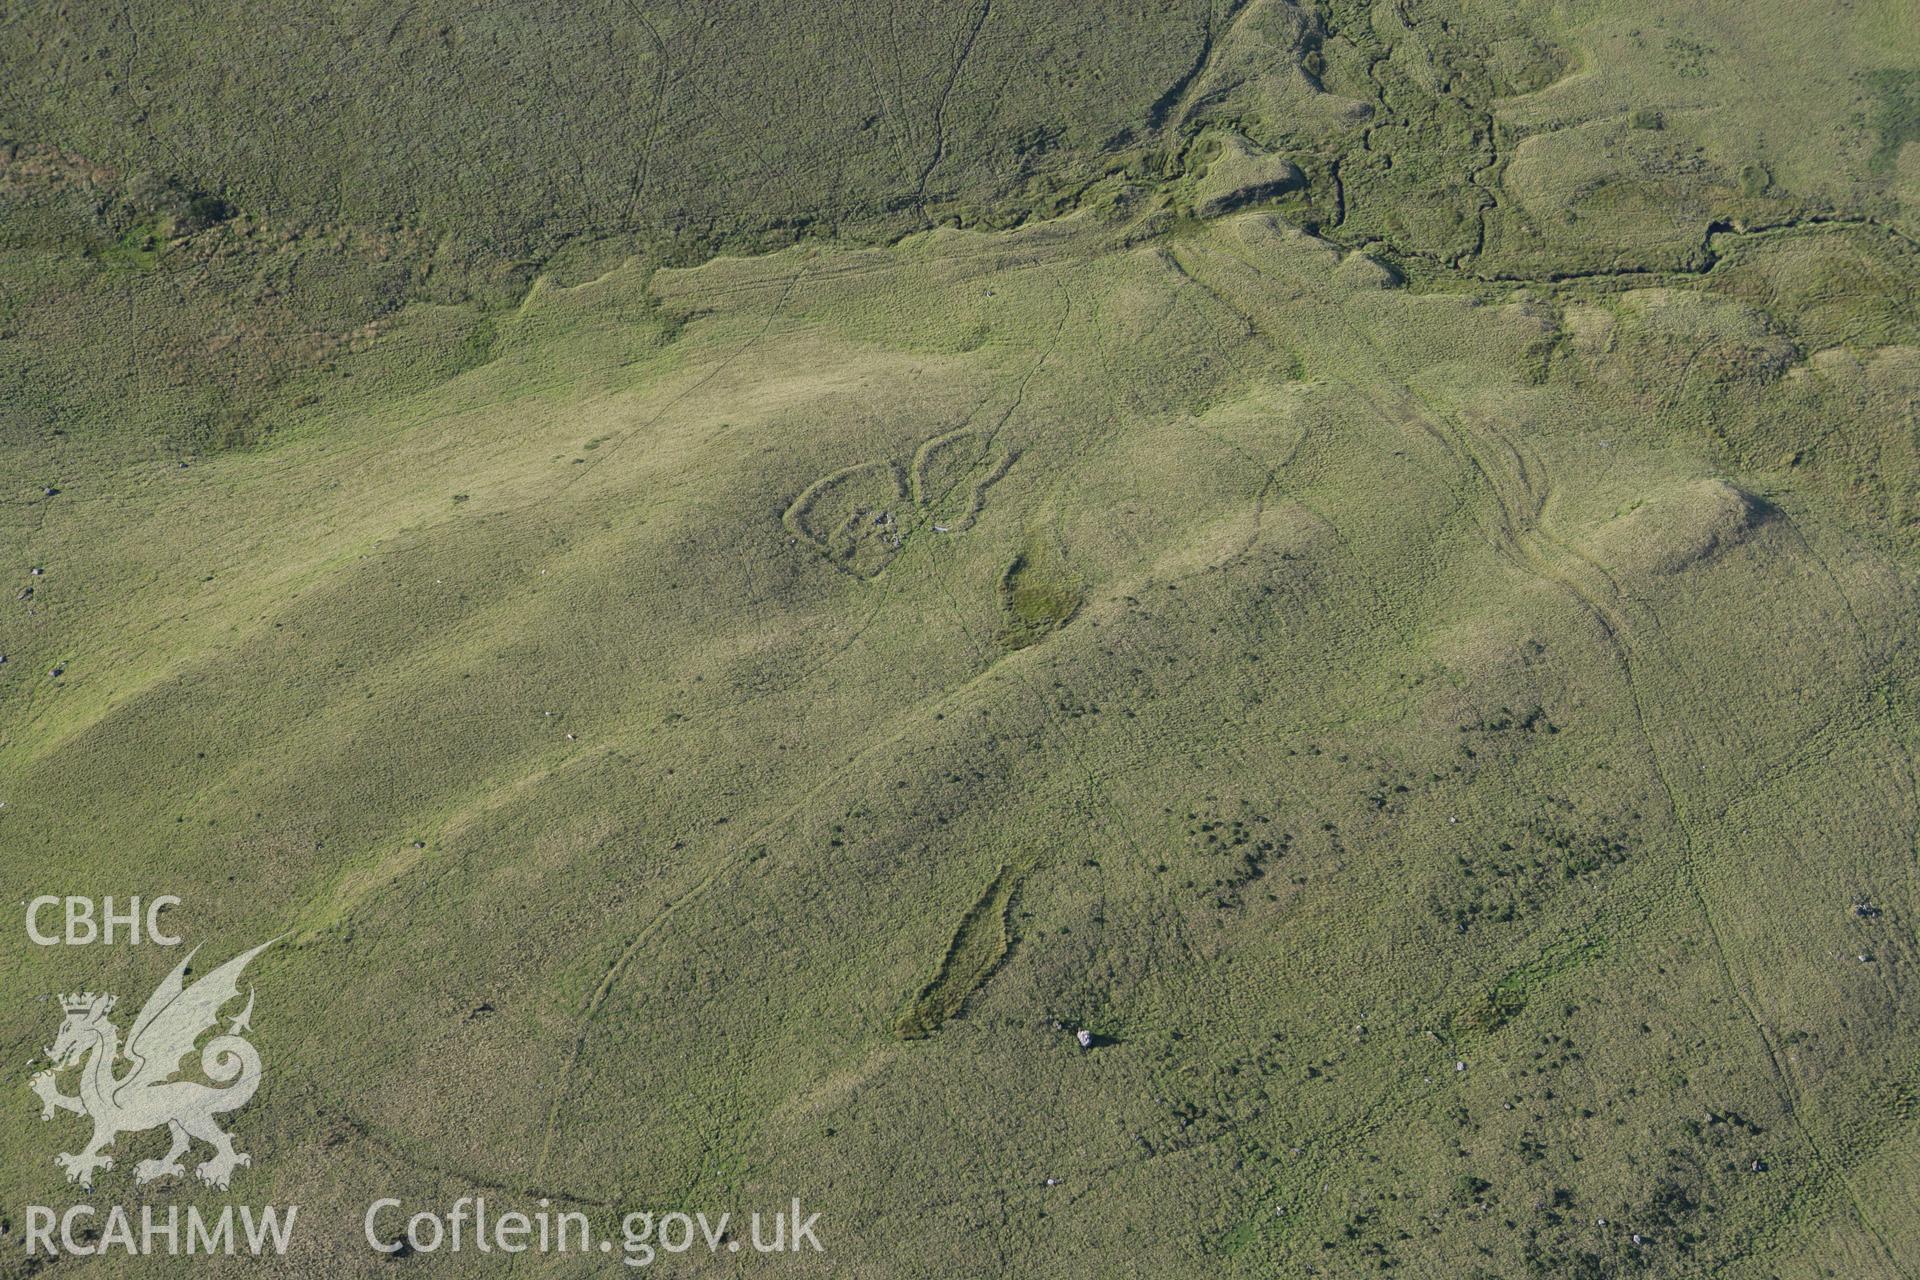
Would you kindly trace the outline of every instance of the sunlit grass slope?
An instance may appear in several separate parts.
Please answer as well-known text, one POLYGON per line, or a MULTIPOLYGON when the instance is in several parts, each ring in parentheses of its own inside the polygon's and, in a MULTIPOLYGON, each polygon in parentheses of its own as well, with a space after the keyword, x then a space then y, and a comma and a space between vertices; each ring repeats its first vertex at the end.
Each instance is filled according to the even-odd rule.
MULTIPOLYGON (((349 1275, 389 1265, 344 1247, 368 1190, 694 1208, 801 1197, 827 1224, 822 1274, 1226 1273, 1593 1274, 1901 1275, 1920 1229, 1899 1170, 1911 1153, 1913 830, 1913 592, 1897 451, 1920 360, 1906 329, 1797 343, 1745 298, 1782 296, 1808 254, 1846 252, 1847 229, 1739 239, 1727 268, 1660 287, 1409 290, 1380 265, 1252 211, 1144 242, 1086 216, 1002 233, 935 232, 886 249, 820 247, 537 287, 495 325, 484 362, 424 388, 379 378, 437 319, 418 307, 342 367, 373 389, 321 396, 257 448, 177 460, 80 441, 9 450, 8 473, 58 472, 55 496, 15 483, 6 539, 47 570, 6 621, 3 845, 9 882, 46 892, 178 892, 190 936, 217 951, 288 933, 259 965, 259 1033, 272 1081, 246 1116, 248 1197, 305 1204, 310 1266, 349 1275), (1853 480, 1848 454, 1873 442, 1879 489, 1853 480), (1848 441, 1788 457, 1826 423, 1848 441)), ((10 1203, 61 1192, 25 1088, 4 1127, 10 1203)), ((16 1000, 0 1025, 19 1063, 50 1035, 45 1005, 16 1000)), ((58 988, 69 956, 11 950, 20 989, 58 988)), ((129 999, 158 975, 148 952, 96 957, 129 999)))

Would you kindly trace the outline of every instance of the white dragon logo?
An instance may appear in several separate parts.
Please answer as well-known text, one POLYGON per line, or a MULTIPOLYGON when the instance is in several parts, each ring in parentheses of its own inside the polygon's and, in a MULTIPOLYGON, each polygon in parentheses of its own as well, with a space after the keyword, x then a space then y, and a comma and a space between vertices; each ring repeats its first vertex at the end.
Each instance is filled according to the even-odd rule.
POLYGON ((212 1156, 194 1169, 200 1181, 224 1191, 236 1167, 252 1163, 215 1122, 215 1116, 242 1108, 256 1092, 262 1075, 259 1054, 242 1034, 249 1029, 254 999, 250 988, 246 1008, 203 1047, 199 1068, 212 1085, 176 1077, 202 1034, 217 1025, 221 1008, 237 997, 241 970, 272 941, 235 957, 189 986, 184 983, 192 952, 163 980, 142 1008, 122 1050, 118 1028, 108 1019, 116 997, 89 992, 61 997, 66 1018, 48 1056, 56 1065, 35 1075, 29 1083, 43 1102, 41 1119, 50 1120, 58 1109, 88 1116, 95 1122, 91 1140, 79 1154, 61 1153, 54 1157, 71 1182, 91 1189, 96 1170, 112 1169, 114 1160, 105 1153, 119 1135, 167 1126, 172 1145, 163 1158, 139 1161, 133 1179, 139 1184, 186 1172, 179 1161, 195 1138, 215 1148, 212 1156), (59 1092, 58 1074, 80 1066, 77 1096, 59 1092), (132 1065, 116 1076, 115 1065, 123 1057, 132 1065))

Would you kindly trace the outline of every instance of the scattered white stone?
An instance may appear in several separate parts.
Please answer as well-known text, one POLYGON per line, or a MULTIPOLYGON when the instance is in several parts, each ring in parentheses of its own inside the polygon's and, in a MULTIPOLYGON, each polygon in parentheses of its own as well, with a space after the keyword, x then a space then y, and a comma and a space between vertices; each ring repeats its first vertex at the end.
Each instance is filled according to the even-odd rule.
POLYGON ((1093 1041, 1093 1035, 1089 1030, 1081 1029, 1076 1032, 1076 1040, 1080 1047, 1084 1050, 1091 1048, 1093 1041))
POLYGON ((1456 1072, 1465 1072, 1467 1069, 1467 1064, 1463 1061, 1456 1061, 1455 1068, 1456 1072))

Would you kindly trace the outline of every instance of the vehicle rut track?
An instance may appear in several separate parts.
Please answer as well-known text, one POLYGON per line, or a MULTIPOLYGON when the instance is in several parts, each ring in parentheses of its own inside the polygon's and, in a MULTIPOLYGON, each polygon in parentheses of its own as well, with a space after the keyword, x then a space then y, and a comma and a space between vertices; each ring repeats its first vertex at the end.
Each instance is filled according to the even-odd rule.
MULTIPOLYGON (((1680 876, 1708 932, 1723 987, 1737 1002, 1760 1047, 1787 1118, 1820 1172, 1840 1187, 1853 1214, 1870 1235, 1887 1265, 1900 1275, 1910 1276, 1861 1200, 1846 1168, 1829 1155, 1802 1117, 1802 1090, 1785 1062, 1778 1038, 1763 1016, 1748 985, 1740 981, 1720 922, 1697 870, 1699 838, 1673 778, 1672 766, 1657 742, 1637 673, 1640 657, 1636 628, 1612 578, 1554 534, 1543 519, 1547 503, 1531 479, 1520 450, 1495 430, 1480 428, 1480 448, 1461 415, 1439 414, 1465 468, 1482 483, 1497 512, 1493 532, 1513 563, 1542 580, 1560 588, 1596 621, 1624 681, 1637 729, 1681 841, 1680 876), (1481 456, 1487 443, 1499 445, 1513 464, 1497 470, 1481 456)), ((1702 754, 1693 735, 1682 730, 1694 758, 1702 754)))
MULTIPOLYGON (((1555 531, 1548 518, 1553 481, 1542 465, 1490 426, 1468 423, 1412 392, 1409 375, 1335 304, 1324 311, 1354 339, 1354 350, 1371 354, 1375 372, 1404 389, 1397 404, 1382 401, 1360 376, 1341 377, 1342 385, 1375 407, 1386 420, 1401 422, 1442 445, 1479 495, 1477 518, 1497 554, 1522 573, 1560 591, 1591 619, 1622 679, 1634 716, 1633 724, 1681 841, 1680 874, 1693 908, 1706 925, 1720 981, 1754 1034, 1783 1110, 1816 1166, 1801 1203, 1815 1207, 1842 1196, 1894 1275, 1911 1276, 1899 1262, 1879 1225, 1869 1216, 1845 1169, 1824 1150, 1801 1116, 1799 1087, 1785 1066, 1781 1049, 1747 987, 1738 980, 1719 920, 1698 875, 1698 835, 1673 778, 1672 763, 1659 745, 1640 684, 1641 668, 1666 648, 1658 618, 1644 603, 1630 602, 1612 575, 1555 531), (1508 460, 1503 467, 1491 459, 1502 452, 1508 460), (1635 621, 1636 608, 1651 621, 1635 621)), ((1702 758, 1697 739, 1684 725, 1676 727, 1688 759, 1702 758)), ((1279 280, 1237 251, 1226 255, 1256 276, 1279 280)), ((1339 1134, 1347 1142, 1364 1135, 1348 1125, 1339 1134)), ((1699 684, 1689 681, 1699 699, 1699 684)))

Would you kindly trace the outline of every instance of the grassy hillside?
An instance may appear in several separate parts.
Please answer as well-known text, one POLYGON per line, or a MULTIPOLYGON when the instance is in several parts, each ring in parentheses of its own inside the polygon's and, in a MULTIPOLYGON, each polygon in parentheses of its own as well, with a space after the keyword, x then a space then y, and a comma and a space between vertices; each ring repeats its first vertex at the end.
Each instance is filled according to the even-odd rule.
MULTIPOLYGON (((591 1213, 807 1202, 829 1252, 741 1269, 826 1274, 1910 1277, 1916 1269, 1916 890, 1920 326, 1910 5, 1861 6, 1818 41, 1753 8, 1141 6, 1102 18, 992 4, 924 17, 766 10, 231 12, 9 13, 0 328, 0 534, 19 580, 0 625, 0 867, 20 893, 181 894, 180 924, 215 959, 284 933, 251 973, 267 1085, 233 1126, 256 1158, 227 1197, 181 1182, 146 1189, 154 1203, 299 1202, 302 1274, 386 1273, 357 1233, 369 1197, 550 1199, 591 1213)), ((170 962, 150 949, 40 949, 11 933, 1 1034, 20 1083, 0 1122, 0 1239, 18 1248, 18 1206, 73 1198, 50 1159, 81 1122, 42 1125, 25 1083, 58 1018, 40 995, 86 985, 138 1000, 170 962)), ((584 1275, 607 1261, 524 1257, 519 1274, 584 1275)), ((93 1197, 127 1199, 126 1160, 93 1197)))

